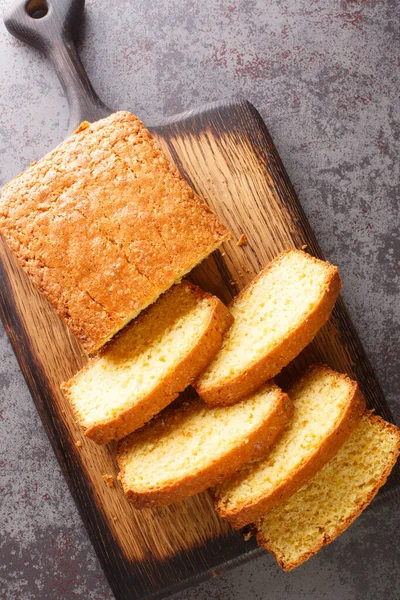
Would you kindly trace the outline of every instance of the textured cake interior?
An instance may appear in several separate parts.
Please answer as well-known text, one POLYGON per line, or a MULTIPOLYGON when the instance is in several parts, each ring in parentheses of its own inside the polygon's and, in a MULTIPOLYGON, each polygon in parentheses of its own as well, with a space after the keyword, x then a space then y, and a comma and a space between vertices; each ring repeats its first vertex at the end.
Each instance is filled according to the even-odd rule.
POLYGON ((281 484, 291 479, 297 470, 313 456, 324 440, 336 427, 348 407, 354 392, 354 383, 349 379, 323 366, 312 368, 288 393, 294 405, 294 414, 277 443, 265 457, 245 464, 238 472, 215 489, 215 493, 218 505, 229 511, 239 510, 242 506, 268 496, 281 484))
POLYGON ((330 462, 293 496, 279 505, 259 521, 258 526, 267 549, 271 550, 283 567, 289 569, 301 563, 317 551, 322 545, 331 541, 346 528, 369 502, 385 480, 393 465, 397 456, 400 439, 398 429, 389 425, 378 417, 366 414, 348 440, 330 462))
POLYGON ((185 283, 173 287, 135 321, 129 325, 83 370, 73 379, 69 387, 69 392, 76 411, 79 415, 81 424, 87 427, 99 421, 105 422, 112 419, 127 407, 131 407, 142 398, 150 394, 177 366, 193 349, 208 326, 214 310, 214 305, 208 296, 199 294, 198 289, 185 283))
POLYGON ((276 409, 280 400, 282 392, 276 385, 269 383, 248 399, 228 407, 209 407, 197 398, 185 404, 178 409, 167 409, 147 425, 132 434, 122 445, 126 460, 124 482, 126 486, 139 492, 164 486, 203 470, 223 457, 238 446, 245 443, 252 432, 257 431, 276 409))
POLYGON ((199 381, 200 386, 208 387, 230 379, 239 372, 243 371, 270 351, 294 329, 301 324, 317 303, 326 288, 327 279, 331 274, 326 263, 316 261, 303 252, 287 252, 277 261, 238 297, 230 306, 235 322, 226 336, 220 350, 203 374, 199 381))

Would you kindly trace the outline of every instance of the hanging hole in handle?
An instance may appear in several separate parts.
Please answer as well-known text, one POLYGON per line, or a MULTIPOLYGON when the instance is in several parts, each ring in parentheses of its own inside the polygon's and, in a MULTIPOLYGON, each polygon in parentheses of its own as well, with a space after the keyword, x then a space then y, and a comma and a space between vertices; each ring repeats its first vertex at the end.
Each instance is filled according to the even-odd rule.
POLYGON ((26 11, 28 15, 32 18, 36 19, 40 19, 47 15, 49 9, 46 0, 29 0, 26 5, 26 11))

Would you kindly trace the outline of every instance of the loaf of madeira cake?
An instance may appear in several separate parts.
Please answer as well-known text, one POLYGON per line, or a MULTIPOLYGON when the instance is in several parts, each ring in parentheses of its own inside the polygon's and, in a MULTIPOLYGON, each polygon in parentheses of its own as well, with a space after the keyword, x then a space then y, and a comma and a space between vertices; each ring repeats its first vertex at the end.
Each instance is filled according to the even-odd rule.
POLYGON ((118 112, 95 123, 83 123, 73 135, 5 186, 0 199, 0 230, 24 270, 66 323, 88 353, 94 353, 118 331, 220 245, 230 234, 199 196, 194 192, 168 160, 148 130, 136 116, 128 112, 118 112))

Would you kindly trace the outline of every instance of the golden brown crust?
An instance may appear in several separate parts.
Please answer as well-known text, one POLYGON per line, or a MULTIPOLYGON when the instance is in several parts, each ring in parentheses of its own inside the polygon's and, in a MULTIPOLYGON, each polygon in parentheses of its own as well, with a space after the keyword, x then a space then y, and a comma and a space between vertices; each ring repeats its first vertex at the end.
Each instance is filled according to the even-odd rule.
POLYGON ((372 501, 380 489, 385 483, 397 461, 400 451, 400 430, 395 426, 385 421, 380 417, 371 411, 365 411, 371 421, 375 421, 379 422, 381 426, 390 430, 397 436, 398 441, 396 450, 392 454, 381 476, 373 489, 366 498, 357 508, 331 536, 325 534, 323 542, 317 545, 295 562, 287 562, 279 555, 274 551, 269 541, 263 534, 260 528, 261 524, 259 520, 255 525, 257 530, 256 539, 258 544, 273 554, 281 568, 287 572, 302 564, 314 555, 323 547, 327 545, 333 541, 350 526, 372 501))
MULTIPOLYGON (((210 387, 206 385, 202 386, 201 378, 195 385, 196 390, 204 401, 211 406, 234 404, 257 389, 266 381, 274 377, 309 344, 324 324, 328 321, 342 286, 339 273, 337 267, 327 263, 326 285, 313 309, 299 327, 291 331, 270 353, 254 363, 245 371, 240 373, 229 381, 210 387)), ((295 250, 288 250, 277 257, 251 282, 241 292, 231 303, 230 307, 241 298, 245 291, 256 284, 282 256, 295 250)), ((319 259, 309 256, 314 261, 320 263, 319 259)))
MULTIPOLYGON (((365 399, 359 389, 358 384, 342 374, 336 374, 351 383, 351 389, 347 406, 336 426, 325 439, 321 445, 308 460, 298 467, 291 475, 290 479, 284 481, 266 496, 245 504, 235 510, 230 510, 216 498, 216 510, 221 517, 229 521, 234 528, 238 529, 256 520, 270 511, 278 504, 292 495, 317 473, 338 451, 359 423, 366 407, 365 399)), ((332 371, 327 365, 311 365, 288 391, 289 398, 294 387, 300 387, 304 378, 309 377, 313 370, 323 368, 330 372, 332 371)))
POLYGON ((129 442, 129 438, 121 441, 118 448, 117 459, 120 471, 119 476, 128 499, 139 509, 153 506, 170 504, 196 494, 220 482, 225 478, 232 474, 246 462, 263 454, 271 447, 292 415, 294 408, 288 396, 281 391, 277 399, 276 409, 258 430, 254 431, 248 439, 225 455, 224 459, 206 466, 199 472, 183 478, 178 478, 172 483, 161 488, 138 493, 129 488, 129 481, 126 475, 126 462, 125 447, 129 442))
POLYGON ((60 145, 5 186, 0 201, 0 231, 28 275, 80 341, 87 352, 93 353, 142 310, 229 237, 228 232, 167 159, 152 136, 138 118, 127 112, 119 112, 92 124, 86 123, 60 145))
MULTIPOLYGON (((140 401, 130 408, 123 411, 111 419, 100 421, 94 425, 86 428, 82 425, 85 435, 100 445, 114 440, 118 440, 139 428, 174 400, 178 395, 182 391, 195 380, 204 369, 219 349, 224 335, 233 322, 233 317, 227 307, 216 297, 202 290, 189 282, 185 281, 180 284, 190 288, 199 299, 206 299, 212 309, 208 323, 202 334, 193 348, 184 358, 151 393, 143 397, 140 401)), ((82 423, 82 416, 74 402, 74 398, 70 391, 74 384, 75 377, 60 386, 69 400, 78 421, 82 423)), ((107 353, 107 344, 87 364, 78 374, 90 370, 91 366, 107 353)), ((135 326, 136 321, 127 327, 135 326)))

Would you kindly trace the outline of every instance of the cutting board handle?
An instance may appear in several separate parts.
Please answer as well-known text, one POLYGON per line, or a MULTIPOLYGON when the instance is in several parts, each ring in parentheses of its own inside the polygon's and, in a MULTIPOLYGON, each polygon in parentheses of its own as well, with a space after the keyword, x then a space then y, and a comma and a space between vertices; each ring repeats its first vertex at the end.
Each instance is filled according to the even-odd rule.
POLYGON ((112 112, 98 97, 91 84, 77 53, 74 41, 83 18, 85 0, 18 0, 6 13, 4 17, 5 26, 11 34, 22 41, 39 49, 52 61, 68 100, 70 114, 69 125, 69 132, 74 131, 83 120, 94 121, 106 116, 112 112))

